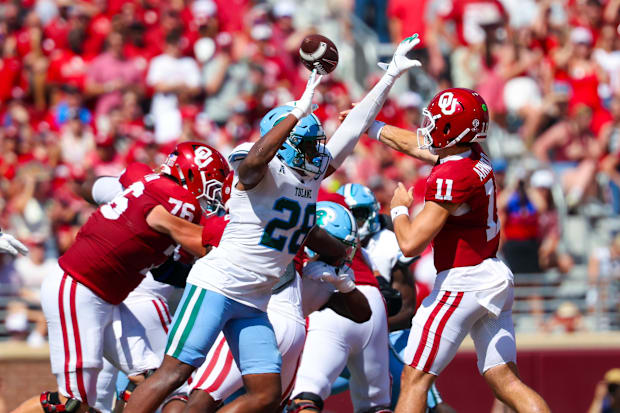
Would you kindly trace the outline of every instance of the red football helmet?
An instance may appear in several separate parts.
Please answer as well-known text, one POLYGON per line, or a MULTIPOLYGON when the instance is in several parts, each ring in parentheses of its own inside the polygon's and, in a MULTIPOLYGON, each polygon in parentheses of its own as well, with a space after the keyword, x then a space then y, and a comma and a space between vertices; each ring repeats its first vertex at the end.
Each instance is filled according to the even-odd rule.
POLYGON ((161 172, 170 175, 178 180, 181 185, 192 193, 199 202, 204 212, 208 215, 216 213, 219 209, 224 207, 221 198, 221 191, 222 185, 230 170, 226 159, 215 149, 208 145, 198 142, 184 142, 177 145, 175 149, 168 157, 162 166, 161 172))
POLYGON ((417 131, 418 146, 422 149, 441 149, 450 147, 458 143, 479 141, 486 138, 489 124, 489 114, 487 106, 482 97, 475 91, 463 88, 451 88, 438 93, 431 101, 427 108, 423 109, 423 120, 422 125, 417 131))

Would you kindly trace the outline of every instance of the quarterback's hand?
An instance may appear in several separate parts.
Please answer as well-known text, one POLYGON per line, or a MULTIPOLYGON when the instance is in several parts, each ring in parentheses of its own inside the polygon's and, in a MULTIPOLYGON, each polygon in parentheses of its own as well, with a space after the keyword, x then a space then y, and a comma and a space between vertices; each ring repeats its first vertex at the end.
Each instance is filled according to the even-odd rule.
POLYGON ((19 253, 25 255, 29 252, 28 248, 14 237, 12 235, 0 232, 0 253, 7 253, 15 256, 19 253))
POLYGON ((400 181, 394 192, 393 197, 391 201, 390 208, 392 209, 399 206, 404 206, 409 208, 413 202, 413 186, 408 191, 400 181))
POLYGON ((321 81, 322 75, 317 75, 316 69, 314 69, 311 74, 307 82, 306 88, 300 99, 292 103, 295 107, 291 112, 298 120, 312 113, 312 111, 317 108, 312 104, 312 99, 314 95, 315 89, 321 81))
POLYGON ((411 36, 404 39, 398 46, 389 65, 380 61, 378 65, 381 69, 386 70, 387 74, 395 78, 399 77, 402 74, 413 67, 421 67, 421 62, 417 60, 407 58, 406 54, 416 46, 420 41, 418 34, 416 33, 411 36))

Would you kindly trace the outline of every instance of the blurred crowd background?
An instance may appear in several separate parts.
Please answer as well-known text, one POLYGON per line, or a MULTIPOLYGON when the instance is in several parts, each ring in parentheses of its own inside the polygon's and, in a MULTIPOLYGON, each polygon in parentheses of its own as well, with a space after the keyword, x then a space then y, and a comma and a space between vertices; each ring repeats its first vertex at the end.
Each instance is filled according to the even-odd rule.
MULTIPOLYGON (((413 33, 420 33, 423 42, 414 54, 424 65, 400 79, 378 118, 413 131, 418 125, 422 108, 439 89, 452 86, 474 88, 487 100, 492 120, 486 147, 494 162, 502 227, 501 254, 516 274, 517 300, 514 309, 517 331, 559 333, 620 330, 620 0, 315 0, 309 1, 194 0, 0 0, 0 227, 30 245, 30 255, 16 259, 0 255, 0 339, 25 340, 34 347, 45 343, 45 322, 39 310, 40 281, 51 272, 58 271, 57 261, 94 208, 85 201, 90 183, 99 175, 118 175, 129 162, 138 161, 157 167, 178 141, 200 140, 216 147, 225 155, 239 143, 258 139, 258 121, 271 108, 300 96, 308 74, 297 55, 302 38, 313 31, 330 37, 339 48, 340 65, 317 89, 317 113, 329 137, 339 125, 337 114, 359 99, 381 76, 375 62, 389 59, 397 42, 413 33)), ((422 203, 425 178, 431 169, 364 137, 353 155, 325 185, 325 190, 334 191, 346 181, 368 184, 386 212, 396 181, 415 186, 416 204, 422 203)), ((411 266, 420 289, 432 287, 434 271, 429 250, 411 266)))

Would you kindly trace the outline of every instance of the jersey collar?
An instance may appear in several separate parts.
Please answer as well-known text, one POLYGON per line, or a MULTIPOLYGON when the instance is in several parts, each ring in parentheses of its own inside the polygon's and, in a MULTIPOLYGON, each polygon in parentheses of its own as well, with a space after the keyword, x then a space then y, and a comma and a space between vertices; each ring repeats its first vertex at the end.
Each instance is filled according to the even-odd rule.
POLYGON ((470 150, 457 154, 448 156, 440 159, 440 164, 441 164, 448 161, 452 161, 459 160, 467 158, 471 155, 472 152, 470 148, 470 150))

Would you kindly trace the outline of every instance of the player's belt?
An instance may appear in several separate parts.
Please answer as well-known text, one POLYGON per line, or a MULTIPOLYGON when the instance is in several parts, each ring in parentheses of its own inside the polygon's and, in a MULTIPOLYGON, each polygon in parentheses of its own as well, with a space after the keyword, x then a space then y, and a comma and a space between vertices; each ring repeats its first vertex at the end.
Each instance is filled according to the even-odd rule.
POLYGON ((272 289, 272 294, 276 294, 284 289, 295 279, 296 273, 293 260, 286 266, 284 274, 280 278, 277 283, 272 289))

